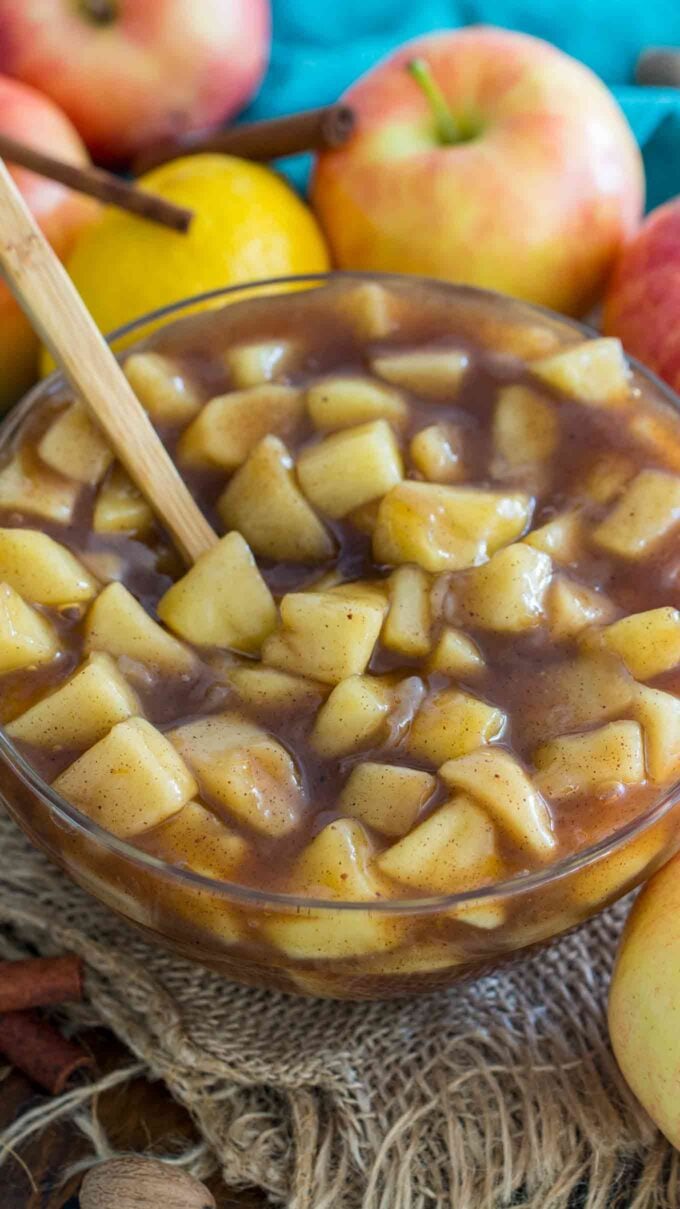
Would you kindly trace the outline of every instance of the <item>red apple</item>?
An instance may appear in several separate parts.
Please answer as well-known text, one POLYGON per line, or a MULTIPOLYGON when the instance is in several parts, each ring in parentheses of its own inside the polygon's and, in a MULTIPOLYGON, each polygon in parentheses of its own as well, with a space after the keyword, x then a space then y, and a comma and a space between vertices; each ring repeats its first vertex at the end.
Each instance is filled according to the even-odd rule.
POLYGON ((489 26, 434 34, 407 44, 351 86, 344 99, 357 110, 357 131, 344 147, 319 155, 311 196, 341 268, 419 273, 495 289, 572 314, 584 313, 599 295, 620 246, 636 227, 642 211, 644 180, 640 154, 624 116, 608 90, 589 69, 540 39, 489 26))
POLYGON ((657 209, 648 216, 637 234, 625 248, 617 263, 605 301, 604 325, 607 332, 619 336, 630 353, 636 356, 668 382, 676 391, 680 392, 680 198, 657 209))
MULTIPOLYGON (((0 131, 31 146, 73 163, 82 164, 89 162, 87 152, 78 134, 68 119, 49 99, 23 83, 0 76, 0 131)), ((69 254, 79 231, 94 218, 98 210, 97 203, 58 184, 20 168, 9 166, 19 188, 44 232, 59 255, 64 258, 69 254)), ((38 340, 4 283, 0 283, 0 410, 4 410, 30 386, 37 374, 38 340)))
POLYGON ((254 93, 265 68, 269 43, 269 0, 20 0, 0 0, 0 70, 43 90, 64 109, 97 159, 120 162, 151 142, 219 122, 237 112, 254 93))

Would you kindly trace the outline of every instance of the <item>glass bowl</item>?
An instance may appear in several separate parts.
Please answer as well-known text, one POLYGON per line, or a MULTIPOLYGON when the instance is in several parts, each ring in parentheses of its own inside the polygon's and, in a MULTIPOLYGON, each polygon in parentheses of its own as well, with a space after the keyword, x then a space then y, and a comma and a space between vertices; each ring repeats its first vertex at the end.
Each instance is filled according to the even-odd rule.
MULTIPOLYGON (((680 848, 680 782, 649 809, 608 836, 545 868, 466 893, 371 904, 302 898, 219 881, 162 860, 106 832, 56 793, 0 730, 0 799, 31 841, 86 890, 159 943, 243 983, 295 993, 350 999, 383 998, 431 991, 477 975, 584 922, 641 882, 680 848), (308 934, 319 936, 318 958, 277 950, 265 940, 262 925, 287 916, 305 920, 308 934)), ((419 279, 367 274, 331 274, 260 282, 201 295, 149 314, 110 336, 114 349, 153 345, 154 331, 208 308, 250 297, 318 287, 331 277, 409 283, 419 279)), ((540 309, 489 292, 423 280, 420 284, 465 297, 492 316, 496 313, 521 323, 548 325, 573 339, 595 334, 587 328, 540 309)), ((57 373, 36 387, 0 426, 0 460, 6 456, 18 431, 37 405, 64 392, 64 382, 57 373)), ((650 390, 678 410, 680 401, 648 371, 632 362, 634 374, 650 390)))

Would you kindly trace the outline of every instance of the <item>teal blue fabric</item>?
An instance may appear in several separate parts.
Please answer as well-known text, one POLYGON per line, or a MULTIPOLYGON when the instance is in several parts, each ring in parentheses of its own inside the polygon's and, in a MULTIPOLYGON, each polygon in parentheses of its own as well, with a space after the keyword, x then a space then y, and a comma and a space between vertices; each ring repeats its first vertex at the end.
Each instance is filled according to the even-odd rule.
MULTIPOLYGON (((644 153, 648 187, 648 209, 680 192, 680 90, 636 87, 633 83, 634 66, 640 50, 651 45, 680 46, 680 0, 325 0, 273 0, 274 36, 271 63, 261 90, 245 117, 260 118, 332 102, 359 75, 403 41, 428 31, 484 22, 527 32, 547 39, 588 64, 611 87, 623 108, 644 153)), ((304 156, 281 165, 296 183, 303 185, 309 164, 304 156)))

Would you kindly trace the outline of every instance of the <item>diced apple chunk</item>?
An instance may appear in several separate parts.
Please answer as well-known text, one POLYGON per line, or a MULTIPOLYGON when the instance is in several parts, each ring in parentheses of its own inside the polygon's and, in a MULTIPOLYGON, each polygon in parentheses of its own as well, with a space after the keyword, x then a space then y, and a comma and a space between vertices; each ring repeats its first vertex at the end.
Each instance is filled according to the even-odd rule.
POLYGON ((595 503, 605 504, 612 501, 635 475, 637 467, 634 461, 622 453, 610 452, 598 457, 592 464, 584 479, 581 490, 585 497, 595 503))
POLYGON ((451 894, 484 886, 497 879, 502 871, 502 862, 497 850, 495 827, 487 812, 465 795, 460 794, 444 804, 395 844, 380 854, 375 863, 382 874, 402 884, 437 894, 451 894))
POLYGON ((43 605, 62 606, 90 600, 97 592, 97 582, 71 551, 47 535, 37 530, 0 528, 0 580, 9 584, 26 599, 43 605))
POLYGON ((215 546, 200 556, 188 572, 163 595, 157 607, 159 617, 179 636, 197 645, 210 645, 233 648, 246 653, 257 653, 264 640, 276 627, 278 615, 273 598, 258 569, 249 547, 239 533, 233 532, 223 537, 215 546))
POLYGON ((149 505, 130 479, 122 466, 116 465, 100 488, 95 503, 93 518, 93 530, 98 533, 114 533, 138 536, 145 534, 154 523, 154 515, 149 505))
POLYGON ((297 826, 304 801, 304 793, 293 761, 285 749, 263 729, 247 721, 238 714, 228 713, 206 717, 171 731, 169 738, 196 775, 203 795, 224 807, 257 832, 274 837, 285 835, 297 826))
POLYGON ((379 377, 410 390, 426 398, 445 400, 455 398, 469 363, 469 355, 461 349, 434 347, 430 349, 407 350, 381 354, 372 360, 372 369, 379 377))
POLYGON ((680 769, 680 700, 673 694, 641 686, 637 689, 634 699, 634 707, 636 718, 643 725, 646 764, 649 775, 655 782, 662 783, 676 777, 680 769))
POLYGON ((500 493, 471 488, 405 481, 388 492, 381 502, 373 538, 374 556, 378 562, 386 564, 416 563, 431 572, 463 569, 481 564, 496 550, 520 537, 530 520, 532 508, 532 498, 522 493, 500 493))
POLYGON ((439 423, 420 429, 412 438, 409 449, 410 460, 427 481, 438 483, 453 483, 462 481, 466 475, 464 460, 463 435, 460 429, 452 424, 439 423))
POLYGON ((59 652, 57 636, 52 626, 42 615, 25 602, 22 598, 9 584, 0 583, 0 673, 6 673, 50 662, 59 652))
POLYGON ((288 340, 281 339, 276 340, 247 343, 230 348, 226 354, 225 360, 234 384, 237 388, 246 388, 270 382, 278 378, 290 368, 296 351, 293 343, 288 340))
POLYGON ((108 734, 65 770, 54 782, 55 789, 107 831, 121 838, 141 833, 159 824, 182 808, 197 793, 197 785, 188 768, 164 735, 142 718, 133 718, 116 724, 108 734))
POLYGON ((407 739, 407 750, 412 754, 438 767, 447 761, 471 751, 483 744, 499 738, 506 724, 506 717, 502 710, 490 705, 463 691, 446 689, 432 694, 425 700, 416 714, 407 739))
POLYGON ((418 566, 402 566, 393 572, 389 581, 389 608, 381 634, 381 642, 389 649, 411 656, 426 655, 430 648, 430 581, 428 575, 418 566))
POLYGON ((477 644, 463 631, 452 627, 446 627, 442 632, 436 645, 428 661, 428 669, 435 672, 441 672, 455 678, 460 677, 464 678, 478 675, 485 670, 486 664, 477 644))
POLYGON ((517 468, 547 461, 555 450, 559 437, 559 421, 555 408, 537 392, 526 386, 513 385, 502 388, 499 392, 493 419, 492 436, 496 454, 503 464, 511 468, 517 468))
POLYGON ((605 406, 614 406, 628 399, 630 390, 630 371, 620 341, 612 336, 589 340, 545 358, 531 362, 530 369, 533 374, 548 385, 582 403, 605 406))
POLYGON ((245 463, 236 473, 219 499, 218 510, 224 524, 241 532, 258 555, 280 561, 312 562, 328 560, 333 554, 334 544, 330 535, 299 489, 293 469, 293 461, 284 444, 276 436, 265 436, 253 450, 245 463))
POLYGON ((72 677, 17 718, 6 728, 9 735, 14 739, 40 747, 47 746, 53 749, 68 747, 89 747, 105 736, 114 725, 141 712, 139 700, 119 671, 114 661, 105 653, 93 653, 78 669, 72 677))
POLYGON ((73 480, 67 480, 39 463, 23 448, 8 461, 0 471, 0 507, 4 510, 15 510, 21 513, 35 514, 66 525, 71 522, 82 485, 73 480))
POLYGON ((538 626, 544 617, 546 596, 552 573, 552 563, 547 555, 522 543, 516 543, 494 554, 488 563, 472 571, 464 592, 464 605, 466 616, 474 626, 506 633, 522 632, 538 626))
POLYGON ((565 883, 565 889, 571 901, 591 912, 595 908, 601 908, 607 901, 618 898, 651 875, 661 862, 666 841, 663 831, 658 825, 641 832, 594 863, 586 866, 565 883))
POLYGON ((394 294, 377 282, 366 281, 344 290, 337 303, 339 312, 349 317, 356 335, 365 340, 380 340, 391 334, 397 323, 397 300, 394 294))
POLYGON ((555 576, 549 588, 547 608, 550 634, 557 641, 573 638, 591 625, 608 621, 615 613, 615 606, 603 593, 562 576, 555 576))
POLYGON ((201 394, 173 360, 160 354, 149 352, 130 354, 124 365, 125 374, 135 394, 151 418, 158 423, 177 424, 186 423, 196 415, 202 404, 201 394))
POLYGON ((405 922, 388 913, 380 914, 370 911, 370 902, 380 902, 386 897, 385 886, 371 868, 372 847, 361 824, 354 819, 339 819, 325 827, 305 848, 292 870, 290 882, 291 892, 311 897, 367 903, 367 910, 352 911, 313 907, 274 917, 264 928, 270 939, 289 956, 297 959, 348 958, 389 949, 404 941, 405 922))
POLYGON ((104 436, 90 418, 83 404, 77 401, 68 406, 49 427, 38 444, 38 452, 43 462, 64 476, 85 484, 93 485, 99 482, 113 461, 114 455, 104 436))
POLYGON ((110 583, 98 596, 91 607, 85 622, 85 647, 87 651, 102 650, 116 657, 126 656, 169 675, 184 675, 195 672, 197 659, 190 650, 156 623, 125 587, 119 583, 110 583))
POLYGON ((635 682, 617 657, 604 651, 589 651, 564 661, 547 663, 541 671, 530 680, 530 692, 521 720, 522 728, 530 734, 530 741, 538 742, 546 736, 577 730, 602 722, 627 710, 634 696, 635 682))
POLYGON ((313 749, 327 759, 342 756, 375 742, 384 726, 392 701, 391 693, 383 681, 371 675, 353 675, 341 681, 333 690, 319 712, 309 740, 313 749))
POLYGON ((293 433, 304 413, 303 393, 291 387, 274 384, 266 384, 219 396, 208 402, 182 436, 178 446, 178 454, 181 460, 190 465, 218 467, 230 471, 241 465, 259 442, 269 433, 285 438, 293 433))
POLYGON ((637 722, 624 720, 609 723, 593 731, 561 736, 538 748, 534 755, 535 766, 539 770, 536 780, 542 792, 549 798, 563 798, 575 794, 596 791, 608 786, 640 784, 645 778, 645 768, 642 730, 637 722))
POLYGON ((642 559, 652 552, 680 523, 680 476, 653 469, 646 469, 641 471, 629 485, 611 511, 593 532, 593 540, 608 552, 626 559, 642 559))
POLYGON ((508 752, 496 747, 485 747, 448 762, 440 770, 440 775, 447 785, 469 794, 482 803, 493 819, 504 829, 517 845, 540 859, 549 857, 555 846, 551 817, 548 805, 520 763, 508 752))
POLYGON ((375 499, 352 510, 345 519, 358 529, 369 536, 373 535, 377 523, 380 501, 375 499))
POLYGON ((552 520, 528 533, 522 541, 548 555, 556 562, 567 564, 577 561, 583 550, 583 521, 578 511, 569 511, 558 515, 552 520))
POLYGON ((680 661, 680 610, 666 606, 627 616, 602 629, 586 633, 585 641, 587 646, 596 648, 601 645, 619 656, 633 677, 642 680, 650 679, 677 666, 680 661))
POLYGON ((235 667, 227 672, 226 679, 231 684, 242 701, 258 710, 278 712, 284 710, 293 712, 320 706, 327 692, 327 687, 308 679, 275 669, 258 665, 252 666, 247 665, 235 667))
POLYGON ((262 656, 264 662, 276 667, 334 685, 349 676, 362 673, 366 669, 382 626, 385 608, 374 602, 357 598, 353 600, 329 593, 308 592, 304 593, 290 593, 283 597, 280 607, 281 627, 265 641, 262 656))
POLYGON ((410 831, 422 807, 432 795, 436 786, 436 778, 427 772, 407 767, 370 762, 365 762, 354 767, 340 795, 339 804, 341 811, 388 836, 399 837, 410 831))
POLYGON ((389 423, 384 420, 378 420, 332 434, 318 444, 305 448, 298 458, 297 471, 302 490, 315 507, 329 516, 338 518, 384 494, 403 478, 403 466, 398 444, 389 423))
POLYGON ((316 382, 307 391, 307 407, 311 420, 316 428, 323 431, 348 428, 382 418, 398 425, 409 415, 406 404, 398 391, 368 377, 343 375, 330 377, 316 382))

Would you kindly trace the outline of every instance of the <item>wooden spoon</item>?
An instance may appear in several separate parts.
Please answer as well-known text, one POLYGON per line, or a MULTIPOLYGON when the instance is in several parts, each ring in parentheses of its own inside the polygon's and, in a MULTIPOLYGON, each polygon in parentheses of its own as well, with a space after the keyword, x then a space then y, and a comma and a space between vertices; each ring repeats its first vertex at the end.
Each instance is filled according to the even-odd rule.
POLYGON ((27 317, 106 436, 115 453, 174 540, 186 562, 193 562, 219 540, 193 499, 111 351, 66 272, 37 225, 2 160, 0 158, 0 265, 8 284, 27 317))

